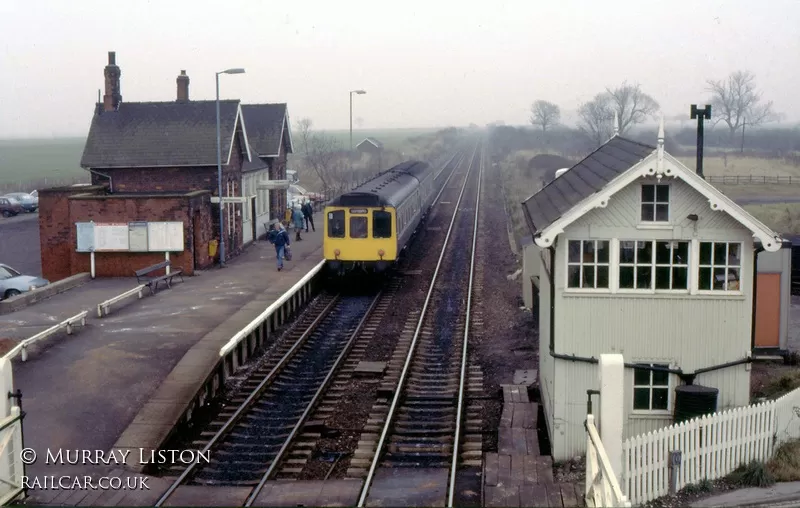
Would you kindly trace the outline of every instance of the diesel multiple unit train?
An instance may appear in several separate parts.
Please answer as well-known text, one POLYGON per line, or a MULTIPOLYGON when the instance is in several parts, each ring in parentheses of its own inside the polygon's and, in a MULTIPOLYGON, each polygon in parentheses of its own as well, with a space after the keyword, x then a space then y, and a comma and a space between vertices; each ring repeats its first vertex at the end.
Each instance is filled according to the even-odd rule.
POLYGON ((439 189, 435 181, 438 173, 427 162, 409 161, 400 164, 380 174, 349 192, 343 194, 329 202, 325 209, 323 250, 328 267, 333 273, 342 274, 355 270, 370 273, 384 272, 393 265, 433 203, 439 189))

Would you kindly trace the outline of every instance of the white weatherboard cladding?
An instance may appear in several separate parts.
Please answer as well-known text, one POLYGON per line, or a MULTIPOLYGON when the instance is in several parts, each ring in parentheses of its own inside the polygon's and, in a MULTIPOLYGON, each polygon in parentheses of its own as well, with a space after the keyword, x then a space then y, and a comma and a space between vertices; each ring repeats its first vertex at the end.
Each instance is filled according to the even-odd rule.
MULTIPOLYGON (((752 306, 753 236, 751 231, 726 212, 712 210, 706 197, 680 179, 664 178, 660 183, 670 183, 670 224, 655 227, 639 223, 641 185, 655 178, 640 178, 618 192, 608 203, 608 207, 594 209, 565 228, 556 245, 555 290, 555 349, 557 353, 597 358, 604 353, 621 353, 626 362, 666 363, 690 373, 697 369, 743 359, 750 352, 752 306), (613 238, 735 241, 742 242, 742 292, 738 295, 639 294, 607 294, 565 293, 566 253, 568 239, 608 239, 613 238), (697 222, 686 219, 691 214, 699 215, 697 222)), ((586 415, 587 389, 598 389, 597 365, 553 359, 549 353, 549 283, 543 267, 540 300, 540 385, 554 460, 564 460, 586 452, 586 432, 583 425, 586 415)), ((718 410, 749 404, 750 372, 744 364, 696 376, 694 383, 719 389, 718 410)), ((681 381, 672 374, 670 415, 633 413, 633 370, 625 369, 625 437, 632 436, 671 425, 674 408, 674 389, 681 381)), ((543 249, 544 256, 549 260, 549 250, 543 249)))
POLYGON ((553 436, 553 420, 552 401, 554 390, 554 360, 549 354, 549 346, 550 338, 549 334, 550 314, 550 284, 547 272, 549 266, 541 258, 549 259, 549 252, 543 249, 537 258, 539 261, 540 285, 538 310, 539 314, 539 362, 540 394, 549 435, 553 436))
MULTIPOLYGON (((586 453, 586 431, 583 424, 586 418, 587 389, 599 389, 598 374, 598 366, 594 364, 558 360, 555 364, 554 383, 556 391, 553 397, 545 397, 546 388, 542 387, 542 402, 548 419, 553 459, 557 461, 568 459, 586 453), (548 410, 551 403, 553 405, 552 418, 548 410)), ((695 384, 714 387, 720 390, 717 407, 718 411, 749 404, 749 373, 745 364, 700 375, 695 380, 695 384)), ((665 427, 673 423, 672 415, 647 415, 635 414, 632 410, 633 370, 625 368, 625 420, 623 434, 624 438, 639 435, 665 427)), ((674 389, 679 381, 678 377, 672 375, 670 389, 674 400, 674 389)), ((593 395, 593 412, 597 417, 599 400, 597 395, 593 395)), ((623 356, 626 362, 631 362, 629 358, 623 356)), ((546 353, 549 360, 553 359, 546 353)))
MULTIPOLYGON (((564 232, 569 235, 589 233, 596 237, 613 232, 618 233, 622 227, 626 231, 640 227, 641 201, 641 184, 670 184, 670 225, 676 238, 691 238, 695 229, 694 221, 687 218, 690 214, 698 214, 697 227, 698 238, 712 237, 722 231, 742 231, 741 238, 752 242, 752 234, 748 229, 726 212, 715 211, 710 209, 707 198, 681 180, 669 178, 659 182, 652 177, 638 179, 619 191, 609 202, 606 208, 598 208, 592 210, 565 228, 564 232)), ((664 235, 664 229, 657 229, 653 232, 663 238, 670 238, 664 235)))

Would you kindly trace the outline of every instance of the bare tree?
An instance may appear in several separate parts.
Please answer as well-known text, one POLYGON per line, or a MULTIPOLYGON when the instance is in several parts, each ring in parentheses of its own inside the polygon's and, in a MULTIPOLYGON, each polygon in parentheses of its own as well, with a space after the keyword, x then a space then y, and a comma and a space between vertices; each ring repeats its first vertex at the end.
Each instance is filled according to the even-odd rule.
POLYGON ((624 82, 614 90, 607 88, 606 91, 612 108, 612 117, 614 109, 618 116, 619 128, 619 134, 622 135, 631 127, 646 120, 648 116, 654 115, 660 108, 659 104, 650 96, 642 91, 639 84, 633 85, 624 82))
POLYGON ((543 132, 547 132, 547 128, 557 124, 560 120, 560 109, 558 105, 544 100, 537 100, 531 107, 531 114, 530 121, 533 126, 540 126, 543 132))
POLYGON ((776 119, 772 101, 761 103, 762 95, 756 91, 755 75, 748 71, 735 71, 722 81, 708 80, 708 89, 711 93, 712 114, 715 124, 722 120, 729 127, 731 140, 745 122, 749 126, 757 126, 776 119))
POLYGON ((341 145, 334 137, 328 136, 323 133, 316 133, 312 131, 313 121, 307 117, 297 121, 297 128, 299 132, 305 161, 317 175, 322 183, 324 191, 341 192, 349 183, 350 179, 341 155, 342 151, 341 145))
POLYGON ((614 110, 611 98, 608 93, 599 93, 592 100, 582 104, 577 111, 580 118, 578 128, 585 134, 598 146, 607 141, 613 135, 613 124, 614 110))

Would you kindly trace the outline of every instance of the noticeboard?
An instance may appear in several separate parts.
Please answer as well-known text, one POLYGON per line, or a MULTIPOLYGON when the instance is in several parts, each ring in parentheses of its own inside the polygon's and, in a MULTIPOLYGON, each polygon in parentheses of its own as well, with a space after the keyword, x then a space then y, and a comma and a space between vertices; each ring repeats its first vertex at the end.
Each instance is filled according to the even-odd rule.
POLYGON ((136 221, 127 223, 107 223, 81 222, 75 223, 77 232, 77 252, 181 252, 185 251, 184 228, 183 222, 152 222, 136 221))
POLYGON ((94 222, 87 222, 85 223, 76 223, 77 235, 77 252, 92 252, 95 247, 95 237, 94 222))
POLYGON ((134 252, 146 252, 149 250, 148 239, 148 222, 132 222, 128 224, 129 247, 129 251, 134 252))
POLYGON ((94 227, 95 231, 95 251, 129 251, 129 238, 128 223, 95 223, 94 227))
POLYGON ((148 225, 148 250, 152 252, 184 252, 184 230, 182 222, 150 222, 148 225))

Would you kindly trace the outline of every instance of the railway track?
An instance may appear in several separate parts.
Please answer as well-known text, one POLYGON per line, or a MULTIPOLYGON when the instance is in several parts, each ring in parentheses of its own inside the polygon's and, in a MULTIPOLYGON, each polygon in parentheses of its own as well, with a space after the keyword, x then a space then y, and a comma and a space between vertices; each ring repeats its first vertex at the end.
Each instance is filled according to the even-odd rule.
MULTIPOLYGON (((193 446, 211 454, 211 462, 203 464, 195 463, 185 469, 154 506, 161 506, 180 485, 221 485, 254 487, 246 506, 254 501, 266 481, 275 475, 291 444, 296 439, 318 437, 301 432, 308 416, 320 399, 337 369, 341 366, 362 330, 368 326, 369 319, 380 320, 374 311, 379 308, 385 292, 381 292, 376 295, 346 297, 324 293, 314 301, 309 312, 305 312, 280 343, 264 358, 262 366, 255 369, 229 401, 238 407, 232 411, 223 411, 193 446)), ((303 460, 302 456, 293 460, 303 460)))
POLYGON ((357 506, 364 506, 375 474, 378 467, 420 467, 449 468, 447 503, 452 507, 458 465, 480 465, 482 449, 482 425, 478 407, 467 404, 468 394, 478 396, 482 395, 482 375, 479 368, 468 366, 468 344, 480 197, 480 183, 483 171, 483 153, 477 146, 472 156, 422 309, 418 316, 413 334, 401 336, 382 388, 386 398, 375 405, 347 476, 366 477, 357 506), (371 454, 367 472, 358 466, 371 454), (467 191, 471 179, 477 179, 477 184, 467 191), (464 197, 474 194, 474 206, 464 197))

